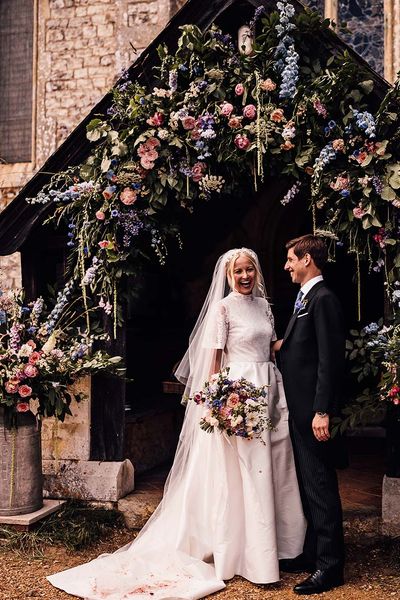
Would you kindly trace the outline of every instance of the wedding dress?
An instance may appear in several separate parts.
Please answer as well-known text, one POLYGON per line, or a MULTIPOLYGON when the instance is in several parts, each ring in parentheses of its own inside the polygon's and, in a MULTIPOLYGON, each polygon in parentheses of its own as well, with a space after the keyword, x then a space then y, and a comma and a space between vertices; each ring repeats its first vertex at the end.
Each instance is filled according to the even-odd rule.
POLYGON ((48 577, 53 585, 71 594, 91 600, 170 600, 174 599, 197 600, 225 587, 224 580, 240 575, 254 583, 269 583, 279 580, 278 558, 293 558, 302 552, 305 530, 305 522, 301 505, 288 426, 288 413, 280 374, 270 357, 270 343, 275 337, 271 310, 267 299, 234 291, 217 303, 213 319, 213 347, 224 349, 223 366, 230 368, 229 377, 234 379, 244 377, 257 385, 268 385, 268 410, 276 430, 263 432, 263 443, 258 439, 249 440, 224 435, 217 431, 209 434, 198 427, 204 409, 193 402, 188 403, 179 446, 163 500, 155 513, 136 540, 112 554, 102 556, 88 563, 48 577))

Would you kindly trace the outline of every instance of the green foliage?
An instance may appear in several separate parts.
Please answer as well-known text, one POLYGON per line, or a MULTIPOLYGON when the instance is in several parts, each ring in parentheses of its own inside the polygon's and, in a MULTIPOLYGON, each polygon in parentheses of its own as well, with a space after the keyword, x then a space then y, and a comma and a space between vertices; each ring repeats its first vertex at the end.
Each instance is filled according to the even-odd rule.
POLYGON ((43 557, 46 546, 52 544, 63 546, 72 551, 82 550, 89 547, 111 533, 113 530, 123 528, 123 517, 118 511, 92 507, 78 501, 67 501, 60 510, 39 522, 38 526, 29 531, 20 531, 8 526, 0 526, 0 551, 12 550, 24 556, 43 557))

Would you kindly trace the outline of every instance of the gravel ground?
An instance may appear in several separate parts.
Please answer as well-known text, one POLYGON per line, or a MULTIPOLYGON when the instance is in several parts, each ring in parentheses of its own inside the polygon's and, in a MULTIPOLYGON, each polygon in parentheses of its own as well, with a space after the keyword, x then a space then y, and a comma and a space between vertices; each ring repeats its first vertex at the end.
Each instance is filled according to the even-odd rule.
MULTIPOLYGON (((381 600, 400 599, 400 542, 393 543, 379 535, 380 522, 378 518, 357 516, 345 522, 347 556, 346 585, 318 596, 332 600, 381 600)), ((0 600, 25 600, 29 598, 44 598, 48 600, 69 600, 71 596, 52 587, 45 579, 46 575, 68 568, 89 560, 105 552, 110 552, 131 540, 133 536, 132 532, 125 529, 115 531, 108 537, 85 551, 72 553, 60 546, 46 546, 43 558, 33 558, 16 554, 10 551, 0 550, 0 600)), ((213 595, 213 600, 236 600, 240 599, 253 600, 288 600, 299 597, 292 592, 293 585, 302 579, 302 575, 283 574, 282 579, 278 584, 257 586, 237 577, 227 583, 226 589, 213 595)))

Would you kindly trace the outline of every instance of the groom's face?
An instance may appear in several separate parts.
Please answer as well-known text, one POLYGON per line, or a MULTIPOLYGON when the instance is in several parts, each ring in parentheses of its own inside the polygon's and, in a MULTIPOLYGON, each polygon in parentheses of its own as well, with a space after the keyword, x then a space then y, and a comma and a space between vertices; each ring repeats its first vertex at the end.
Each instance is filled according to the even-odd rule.
POLYGON ((288 248, 287 259, 285 264, 284 269, 289 272, 293 283, 302 284, 307 275, 307 270, 306 266, 307 262, 307 256, 300 258, 297 257, 292 248, 288 248))

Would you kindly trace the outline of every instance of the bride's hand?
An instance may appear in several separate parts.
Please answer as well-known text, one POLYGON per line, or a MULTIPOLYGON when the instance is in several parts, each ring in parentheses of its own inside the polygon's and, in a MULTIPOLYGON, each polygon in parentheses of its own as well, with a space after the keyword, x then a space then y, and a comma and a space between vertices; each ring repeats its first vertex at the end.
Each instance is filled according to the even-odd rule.
POLYGON ((271 344, 271 351, 273 355, 277 352, 280 351, 283 341, 282 338, 281 340, 277 340, 271 344))

